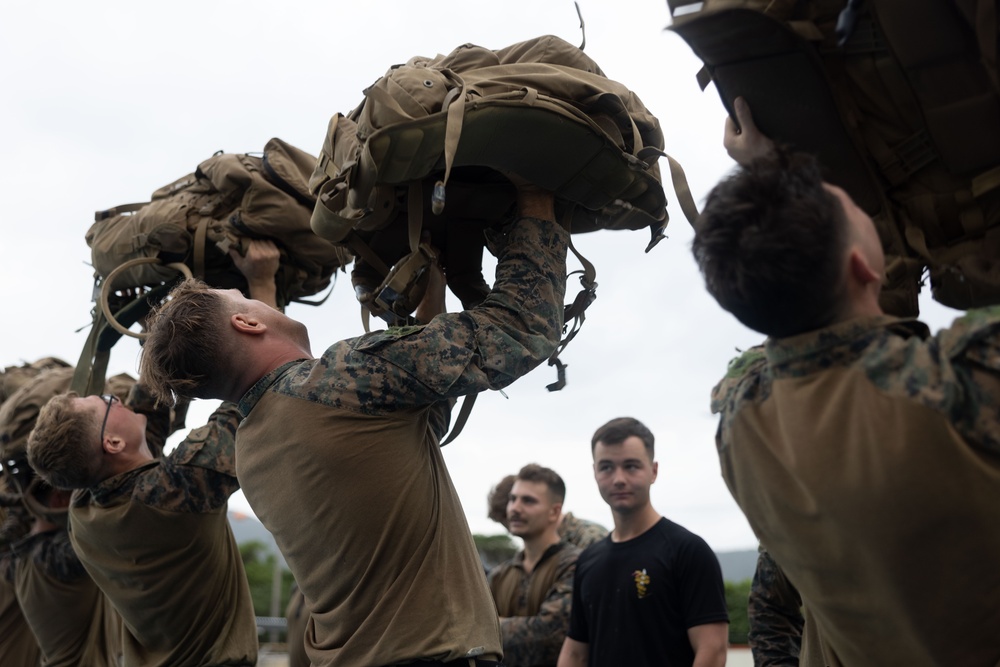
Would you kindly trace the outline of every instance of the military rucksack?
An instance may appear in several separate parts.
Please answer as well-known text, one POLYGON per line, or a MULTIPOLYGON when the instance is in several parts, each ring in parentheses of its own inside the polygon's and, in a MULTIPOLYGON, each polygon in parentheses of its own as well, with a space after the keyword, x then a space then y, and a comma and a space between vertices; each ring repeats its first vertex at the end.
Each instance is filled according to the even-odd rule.
POLYGON ((246 238, 272 239, 281 251, 280 267, 276 277, 279 308, 326 290, 335 271, 350 261, 348 253, 313 234, 309 221, 315 201, 308 188, 308 180, 316 162, 314 157, 276 138, 267 142, 261 155, 218 153, 200 163, 195 171, 155 191, 149 202, 124 205, 96 213, 95 220, 86 235, 96 273, 105 290, 116 291, 131 288, 156 286, 178 278, 177 270, 163 265, 173 263, 185 264, 194 275, 217 287, 246 289, 245 279, 235 268, 227 251, 232 247, 242 249, 246 238))
POLYGON ((830 181, 843 187, 876 222, 887 256, 887 276, 881 304, 888 313, 915 316, 919 289, 927 270, 934 300, 958 309, 1000 303, 1000 86, 996 59, 998 47, 997 0, 686 0, 666 0, 673 17, 672 27, 707 66, 698 76, 703 88, 712 80, 728 110, 737 96, 746 97, 757 125, 769 137, 817 155, 830 181))
MULTIPOLYGON (((419 299, 419 280, 430 259, 428 249, 420 244, 421 232, 430 232, 431 244, 440 251, 449 287, 466 308, 476 305, 490 290, 481 274, 485 234, 509 220, 514 213, 516 192, 511 180, 526 181, 556 193, 557 214, 570 222, 573 233, 607 229, 650 230, 648 250, 660 240, 668 218, 657 160, 665 155, 659 122, 629 88, 608 78, 582 50, 554 36, 543 36, 495 51, 466 43, 445 56, 411 58, 407 63, 395 66, 363 92, 366 98, 350 114, 333 116, 310 187, 319 196, 311 224, 318 235, 350 249, 357 257, 351 277, 361 304, 391 320, 409 315, 419 299)), ((686 214, 697 213, 678 164, 669 160, 686 214)), ((583 294, 572 317, 593 297, 593 267, 585 263, 583 294)))
MULTIPOLYGON (((52 509, 39 504, 36 494, 42 481, 30 467, 27 458, 27 442, 42 407, 53 397, 69 391, 74 375, 74 368, 60 361, 61 365, 51 365, 26 381, 0 405, 0 458, 3 462, 4 504, 19 501, 33 514, 50 521, 57 520, 64 521, 65 509, 52 509)), ((108 379, 102 391, 113 394, 124 402, 136 380, 123 372, 108 379)))

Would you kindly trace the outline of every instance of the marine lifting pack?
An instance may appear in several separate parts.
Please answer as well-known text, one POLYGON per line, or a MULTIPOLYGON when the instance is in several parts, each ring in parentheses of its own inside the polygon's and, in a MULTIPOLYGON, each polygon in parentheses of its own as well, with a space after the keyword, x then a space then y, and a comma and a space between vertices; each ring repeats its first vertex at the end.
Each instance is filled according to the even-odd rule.
POLYGON ((282 308, 291 302, 319 304, 306 298, 327 290, 336 271, 351 262, 350 252, 315 235, 309 225, 315 200, 307 185, 317 158, 275 137, 266 142, 262 153, 217 153, 198 164, 194 172, 156 190, 148 202, 128 204, 97 212, 85 239, 91 249, 97 303, 91 335, 80 357, 73 389, 82 394, 98 393, 96 386, 102 384, 109 350, 122 334, 142 338, 128 328, 147 313, 151 304, 163 298, 182 273, 202 279, 213 287, 247 289, 246 280, 235 266, 228 252, 232 247, 245 254, 247 239, 271 239, 280 251, 280 264, 276 278, 278 306, 282 308))
MULTIPOLYGON (((312 229, 320 236, 351 251, 357 257, 351 277, 367 323, 368 311, 392 322, 410 316, 420 299, 433 245, 445 270, 448 286, 466 308, 476 306, 490 290, 481 273, 486 237, 514 217, 516 198, 515 182, 530 183, 555 193, 557 215, 569 222, 573 234, 603 229, 648 230, 650 250, 661 238, 668 219, 658 160, 665 155, 659 121, 627 86, 612 80, 579 48, 550 34, 494 50, 467 43, 434 58, 418 56, 391 68, 364 92, 364 99, 351 113, 333 115, 310 186, 319 199, 312 215, 312 229), (421 243, 421 234, 430 234, 430 244, 421 243)), ((565 314, 576 322, 595 295, 595 268, 583 259, 583 290, 565 314)), ((679 165, 667 157, 685 213, 692 219, 697 213, 679 165)))
POLYGON ((996 63, 1000 38, 996 0, 666 0, 674 21, 669 28, 682 37, 706 66, 698 76, 703 89, 712 80, 731 115, 734 98, 746 98, 757 126, 769 137, 818 156, 828 180, 844 188, 875 221, 887 256, 887 273, 881 306, 889 313, 910 317, 918 312, 917 294, 927 271, 934 300, 958 310, 1000 303, 1000 80, 996 63))

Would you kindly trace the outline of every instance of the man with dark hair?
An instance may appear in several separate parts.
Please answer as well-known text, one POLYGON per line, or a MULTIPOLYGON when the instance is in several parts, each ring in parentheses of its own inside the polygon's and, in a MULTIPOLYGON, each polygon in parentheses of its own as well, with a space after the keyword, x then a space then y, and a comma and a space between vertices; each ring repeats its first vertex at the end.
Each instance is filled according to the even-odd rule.
MULTIPOLYGON (((725 482, 754 530, 800 594, 806 614, 805 650, 821 649, 825 664, 992 665, 1000 663, 1000 567, 1000 337, 1000 307, 973 310, 933 337, 923 323, 884 316, 878 304, 885 263, 872 220, 842 190, 822 181, 819 170, 806 158, 769 150, 749 152, 744 165, 714 189, 696 226, 695 253, 711 293, 743 322, 771 337, 733 362, 712 396, 712 410, 720 415, 717 444, 725 482), (840 267, 824 272, 830 284, 806 289, 784 309, 795 310, 811 298, 817 301, 808 317, 790 317, 773 306, 771 294, 743 284, 758 269, 792 283, 818 266, 840 267), (839 239, 807 252, 792 247, 779 258, 759 252, 805 223, 822 238, 839 239), (809 626, 813 623, 820 646, 810 646, 809 626), (737 238, 739 253, 718 239, 737 238)), ((744 103, 736 106, 741 132, 730 122, 725 141, 730 148, 761 138, 744 103)))
MULTIPOLYGON (((238 474, 247 499, 262 523, 271 531, 307 601, 310 614, 305 635, 306 651, 314 664, 379 666, 424 661, 469 666, 497 664, 502 654, 499 623, 473 539, 438 445, 447 429, 452 399, 510 384, 548 358, 559 343, 562 327, 568 231, 555 222, 553 194, 519 186, 517 219, 490 243, 498 258, 494 288, 480 306, 460 313, 417 315, 424 325, 392 328, 333 344, 317 359, 311 353, 308 333, 302 324, 239 294, 185 283, 153 318, 142 356, 143 377, 152 378, 161 395, 209 396, 237 401, 244 419, 237 437, 238 474)), ((423 303, 430 314, 444 309, 444 278, 434 269, 423 303)))
POLYGON ((650 490, 659 470, 654 457, 654 436, 646 426, 634 418, 617 418, 598 428, 592 439, 595 478, 602 497, 611 508, 615 527, 608 538, 586 549, 578 560, 574 584, 570 629, 559 656, 558 667, 641 665, 720 667, 725 664, 728 641, 728 616, 721 570, 716 556, 702 538, 660 515, 651 505, 650 490))
MULTIPOLYGON (((601 524, 577 517, 571 512, 562 511, 557 530, 560 538, 568 543, 583 549, 606 537, 609 531, 601 524)), ((516 475, 507 475, 491 489, 487 497, 488 509, 488 518, 508 529, 507 514, 507 506, 511 489, 517 477, 516 475)))
POLYGON ((499 565, 490 572, 489 583, 500 619, 506 667, 555 666, 568 626, 573 576, 580 549, 560 539, 558 532, 566 486, 556 471, 534 464, 523 466, 515 478, 509 494, 507 506, 507 521, 511 534, 521 538, 525 547, 511 559, 499 565))
MULTIPOLYGON (((69 535, 75 555, 121 617, 124 665, 150 667, 250 667, 257 664, 258 642, 253 605, 241 557, 227 517, 227 500, 239 488, 234 461, 235 433, 242 419, 233 403, 222 403, 205 426, 193 430, 165 457, 157 457, 171 428, 168 410, 157 410, 141 376, 124 403, 114 394, 82 397, 72 393, 55 396, 43 407, 28 439, 27 452, 31 467, 53 487, 75 489, 69 508, 69 535)), ((253 241, 246 257, 235 262, 253 288, 261 276, 273 276, 278 267, 278 250, 271 242, 253 241)), ((46 572, 26 570, 27 561, 19 566, 20 584, 41 583, 46 572)), ((48 576, 49 580, 72 573, 62 572, 48 576)), ((104 630, 95 623, 95 634, 104 630)))

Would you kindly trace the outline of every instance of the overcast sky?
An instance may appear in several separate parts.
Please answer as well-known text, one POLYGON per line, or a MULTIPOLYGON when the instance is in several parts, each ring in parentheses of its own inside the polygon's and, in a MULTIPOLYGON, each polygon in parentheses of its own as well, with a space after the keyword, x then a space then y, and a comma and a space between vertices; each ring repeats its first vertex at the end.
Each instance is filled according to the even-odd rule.
MULTIPOLYGON (((147 199, 154 190, 188 173, 214 152, 259 152, 271 136, 317 154, 330 116, 356 107, 364 89, 392 66, 413 56, 443 54, 468 41, 492 49, 549 33, 579 45, 582 33, 570 0, 464 0, 321 2, 238 0, 54 2, 7 2, 0 9, 0 125, 4 130, 0 300, 4 308, 0 367, 51 355, 76 363, 89 328, 94 278, 84 237, 96 210, 147 199)), ((611 418, 628 415, 644 421, 656 435, 660 475, 653 489, 653 504, 663 514, 701 535, 718 551, 756 547, 754 536, 721 480, 714 444, 715 420, 709 412, 709 392, 737 351, 759 343, 762 337, 738 324, 706 295, 690 254, 691 231, 668 187, 669 238, 644 255, 648 232, 598 232, 573 238, 579 250, 596 265, 599 288, 583 329, 563 354, 569 384, 559 393, 546 392, 555 370, 543 366, 500 393, 482 395, 462 436, 444 450, 473 532, 494 533, 502 529, 485 518, 487 491, 498 479, 532 461, 552 467, 567 480, 566 510, 610 526, 611 519, 592 478, 589 441, 595 428, 611 418)), ((609 76, 633 89, 662 123, 667 151, 683 164, 698 202, 732 165, 721 146, 724 111, 713 88, 701 92, 694 79, 700 64, 683 41, 671 32, 664 0, 580 1, 586 27, 586 51, 609 76)), ((286 312, 309 325, 314 351, 363 331, 349 276, 342 274, 328 301, 319 308, 292 304, 286 312)), ((139 345, 126 339, 114 348, 109 371, 135 373, 139 345)), ((922 295, 922 317, 936 330, 958 315, 922 295)), ((188 427, 198 427, 216 404, 207 401, 192 408, 188 427)), ((247 510, 246 501, 238 494, 230 506, 247 510)), ((575 294, 578 283, 571 277, 567 294, 575 294)))

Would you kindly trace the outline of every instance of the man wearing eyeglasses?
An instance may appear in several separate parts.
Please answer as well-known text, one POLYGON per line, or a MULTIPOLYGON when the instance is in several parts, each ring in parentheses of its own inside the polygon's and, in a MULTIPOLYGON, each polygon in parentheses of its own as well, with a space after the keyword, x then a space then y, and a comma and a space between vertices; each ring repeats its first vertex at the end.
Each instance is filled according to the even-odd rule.
MULTIPOLYGON (((28 460, 37 472, 55 487, 76 489, 69 510, 72 544, 85 568, 121 615, 124 622, 124 661, 126 665, 158 666, 251 666, 257 663, 258 641, 252 602, 240 554, 227 519, 227 498, 238 489, 234 453, 235 433, 241 419, 234 403, 223 402, 205 425, 192 431, 168 456, 155 459, 149 445, 146 416, 135 409, 154 400, 143 388, 141 377, 125 405, 113 396, 58 395, 43 408, 28 442, 28 460)), ((252 247, 241 269, 246 274, 273 274, 277 267, 277 249, 267 242, 252 247)))

